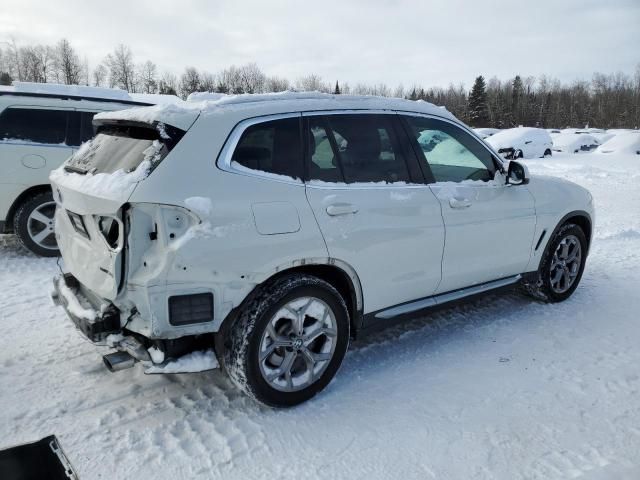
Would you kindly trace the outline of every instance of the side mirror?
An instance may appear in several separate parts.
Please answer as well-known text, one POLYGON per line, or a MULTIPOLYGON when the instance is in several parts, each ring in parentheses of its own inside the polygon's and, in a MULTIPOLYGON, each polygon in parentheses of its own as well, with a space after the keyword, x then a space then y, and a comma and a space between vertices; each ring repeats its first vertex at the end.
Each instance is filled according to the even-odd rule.
POLYGON ((523 185, 528 184, 530 179, 528 170, 527 166, 523 164, 516 161, 509 162, 507 177, 506 180, 506 184, 517 185, 523 185))

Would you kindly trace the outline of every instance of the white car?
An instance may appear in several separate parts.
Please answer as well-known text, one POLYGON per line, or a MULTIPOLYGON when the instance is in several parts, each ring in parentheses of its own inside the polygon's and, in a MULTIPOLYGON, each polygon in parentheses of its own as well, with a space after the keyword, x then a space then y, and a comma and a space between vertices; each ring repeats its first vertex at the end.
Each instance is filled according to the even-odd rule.
POLYGON ((22 244, 34 253, 44 256, 57 256, 58 252, 54 234, 54 213, 55 207, 48 179, 49 173, 76 151, 80 144, 93 136, 92 117, 97 112, 123 109, 138 106, 155 104, 157 99, 142 95, 133 100, 125 91, 112 89, 77 86, 15 82, 13 86, 0 87, 0 185, 0 233, 16 233, 22 244))
POLYGON ((306 401, 326 386, 339 368, 351 339, 379 327, 479 293, 525 285, 530 293, 551 303, 567 299, 578 286, 588 253, 594 218, 592 198, 586 189, 557 178, 530 177, 525 166, 513 160, 506 169, 498 154, 446 110, 424 102, 371 97, 291 93, 283 94, 229 96, 218 101, 188 104, 182 108, 151 107, 97 115, 98 135, 51 175, 56 204, 56 233, 66 272, 54 280, 54 299, 89 340, 117 349, 103 358, 110 370, 120 370, 140 361, 148 374, 202 371, 220 366, 240 389, 269 406, 290 406, 306 401))
POLYGON ((581 153, 590 152, 596 149, 600 144, 594 135, 586 133, 564 133, 553 137, 553 150, 557 152, 574 153, 581 153))
POLYGON ((552 152, 552 140, 550 135, 546 130, 532 127, 518 127, 502 131, 484 140, 495 149, 504 157, 508 159, 515 159, 524 158, 526 159, 550 156, 552 152))
POLYGON ((493 128, 474 128, 473 130, 483 139, 485 139, 501 131, 501 129, 493 128))
POLYGON ((616 135, 605 143, 599 146, 595 152, 608 154, 612 153, 627 154, 635 154, 640 155, 640 132, 636 131, 630 131, 632 132, 622 133, 616 135))

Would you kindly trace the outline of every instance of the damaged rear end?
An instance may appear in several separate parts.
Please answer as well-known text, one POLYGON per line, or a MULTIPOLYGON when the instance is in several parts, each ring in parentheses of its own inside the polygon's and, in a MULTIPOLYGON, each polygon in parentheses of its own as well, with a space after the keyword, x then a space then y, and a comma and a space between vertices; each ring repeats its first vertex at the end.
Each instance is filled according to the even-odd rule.
MULTIPOLYGON (((85 337, 95 343, 116 348, 117 352, 105 356, 104 362, 112 372, 132 366, 135 361, 150 362, 155 370, 199 346, 207 347, 204 340, 187 342, 154 340, 152 331, 146 327, 151 313, 146 304, 137 305, 130 294, 132 288, 127 288, 130 265, 130 233, 140 228, 145 218, 155 218, 164 213, 175 222, 183 221, 185 228, 200 221, 187 211, 178 207, 130 203, 131 196, 139 184, 147 179, 177 145, 198 116, 198 112, 188 112, 176 118, 173 125, 162 121, 162 109, 151 107, 148 114, 131 119, 127 112, 114 112, 96 117, 97 135, 83 146, 60 168, 52 172, 50 178, 57 207, 55 217, 56 237, 64 263, 64 274, 54 279, 53 301, 64 308, 68 316, 85 337)), ((144 226, 150 242, 162 227, 153 222, 144 226)), ((215 366, 213 362, 195 362, 200 366, 215 366)))

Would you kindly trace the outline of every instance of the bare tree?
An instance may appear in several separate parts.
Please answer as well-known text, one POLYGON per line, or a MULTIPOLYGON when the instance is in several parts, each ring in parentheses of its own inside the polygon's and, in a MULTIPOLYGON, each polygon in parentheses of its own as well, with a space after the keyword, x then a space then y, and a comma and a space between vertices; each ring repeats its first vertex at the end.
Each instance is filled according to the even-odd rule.
POLYGON ((108 70, 103 64, 99 64, 92 72, 93 82, 93 86, 100 87, 104 86, 108 75, 108 70))
POLYGON ((192 67, 187 67, 181 77, 180 84, 180 93, 183 98, 186 98, 191 93, 199 91, 201 86, 201 79, 199 74, 196 68, 192 67))
POLYGON ((216 79, 214 75, 208 72, 202 72, 201 77, 201 81, 200 90, 207 92, 214 92, 216 88, 216 79))
POLYGON ((290 89, 290 85, 289 81, 285 78, 280 77, 276 76, 271 76, 266 79, 265 84, 265 92, 279 92, 286 91, 290 89))
POLYGON ((300 91, 313 91, 328 92, 332 91, 331 87, 323 82, 321 76, 314 74, 309 74, 309 75, 296 79, 296 89, 300 91))
POLYGON ((162 74, 158 84, 158 93, 163 94, 177 95, 178 83, 176 75, 171 72, 166 71, 162 74))
POLYGON ((157 80, 157 68, 155 64, 151 61, 148 60, 139 66, 139 76, 141 91, 148 94, 151 93, 156 93, 158 87, 157 80))
POLYGON ((260 93, 263 91, 266 78, 265 74, 260 70, 256 63, 249 63, 238 67, 239 90, 243 93, 260 93))
POLYGON ((82 69, 79 58, 77 54, 67 39, 62 38, 56 46, 56 68, 58 81, 69 85, 79 83, 82 69))
POLYGON ((112 54, 108 54, 104 62, 109 71, 109 87, 118 86, 128 91, 135 91, 135 69, 132 52, 128 46, 120 44, 116 48, 112 54))

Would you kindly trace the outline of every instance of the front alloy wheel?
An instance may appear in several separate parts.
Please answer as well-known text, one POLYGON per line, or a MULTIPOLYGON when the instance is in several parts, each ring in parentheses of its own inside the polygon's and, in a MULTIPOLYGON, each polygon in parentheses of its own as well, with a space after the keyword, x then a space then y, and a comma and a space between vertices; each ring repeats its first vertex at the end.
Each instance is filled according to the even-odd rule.
POLYGON ((558 294, 562 294, 568 291, 576 281, 582 264, 582 247, 578 238, 574 235, 567 235, 559 242, 553 255, 549 271, 549 281, 551 289, 558 294))
POLYGON ((275 279, 260 287, 242 307, 236 320, 227 333, 223 358, 225 368, 235 385, 260 402, 275 407, 286 407, 296 405, 310 399, 330 382, 341 364, 347 349, 349 340, 349 315, 344 299, 332 285, 316 277, 304 274, 293 274, 275 279))

